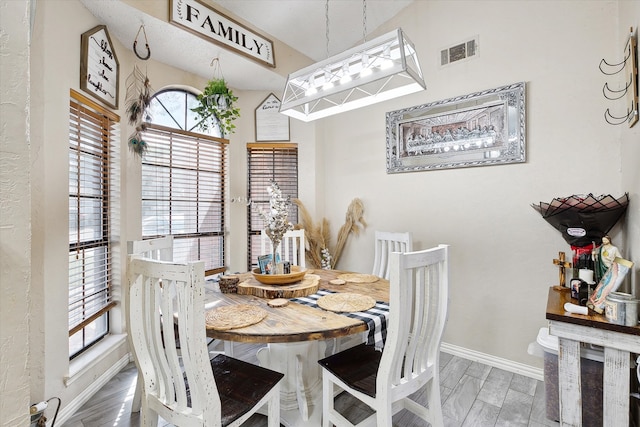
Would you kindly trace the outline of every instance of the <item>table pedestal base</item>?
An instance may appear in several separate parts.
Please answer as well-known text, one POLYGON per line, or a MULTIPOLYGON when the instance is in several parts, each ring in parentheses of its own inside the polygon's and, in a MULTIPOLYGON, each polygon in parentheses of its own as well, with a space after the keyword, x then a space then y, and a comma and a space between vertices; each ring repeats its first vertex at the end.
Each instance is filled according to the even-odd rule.
POLYGON ((322 381, 321 368, 317 361, 325 356, 326 343, 322 341, 303 341, 305 342, 281 343, 271 343, 257 351, 257 357, 261 366, 280 372, 285 375, 281 383, 281 423, 289 427, 321 426, 322 410, 322 381))

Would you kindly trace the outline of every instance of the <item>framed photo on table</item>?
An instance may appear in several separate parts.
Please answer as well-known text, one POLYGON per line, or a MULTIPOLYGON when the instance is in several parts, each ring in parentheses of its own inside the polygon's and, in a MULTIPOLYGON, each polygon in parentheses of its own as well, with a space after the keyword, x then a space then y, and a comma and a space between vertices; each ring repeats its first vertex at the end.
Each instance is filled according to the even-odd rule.
POLYGON ((290 141, 290 127, 289 116, 279 113, 281 102, 272 92, 255 110, 256 136, 256 141, 260 142, 277 141, 290 141))
MULTIPOLYGON (((258 263, 261 274, 269 274, 272 272, 273 266, 272 258, 272 254, 265 254, 267 255, 262 255, 258 257, 258 263)), ((276 264, 280 263, 280 257, 278 253, 276 256, 276 264)))
POLYGON ((386 113, 387 152, 386 157, 387 173, 394 173, 525 162, 526 157, 525 110, 525 82, 515 84, 386 113))

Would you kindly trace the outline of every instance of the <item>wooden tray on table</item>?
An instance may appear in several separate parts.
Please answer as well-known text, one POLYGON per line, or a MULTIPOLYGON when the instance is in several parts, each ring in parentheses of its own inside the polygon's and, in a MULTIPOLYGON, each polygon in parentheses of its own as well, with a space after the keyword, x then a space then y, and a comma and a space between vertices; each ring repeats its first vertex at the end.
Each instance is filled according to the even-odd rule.
POLYGON ((274 285, 283 285, 298 282, 302 280, 306 274, 306 269, 302 269, 297 266, 291 266, 291 273, 283 274, 261 274, 259 268, 254 269, 252 272, 254 278, 261 283, 265 284, 274 285))

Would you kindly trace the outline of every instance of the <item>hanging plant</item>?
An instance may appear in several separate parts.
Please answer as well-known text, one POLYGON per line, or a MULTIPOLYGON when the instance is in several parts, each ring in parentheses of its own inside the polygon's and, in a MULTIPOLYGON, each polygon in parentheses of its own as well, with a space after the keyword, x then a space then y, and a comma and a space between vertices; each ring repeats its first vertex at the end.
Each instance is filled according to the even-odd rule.
POLYGON ((197 114, 199 122, 199 128, 204 132, 208 131, 210 127, 215 127, 218 123, 223 136, 234 132, 235 128, 233 121, 240 116, 240 109, 233 105, 238 99, 228 87, 224 78, 219 70, 218 59, 214 58, 212 65, 217 64, 218 76, 214 72, 214 78, 208 81, 207 86, 204 88, 203 93, 197 96, 200 105, 191 110, 197 114))

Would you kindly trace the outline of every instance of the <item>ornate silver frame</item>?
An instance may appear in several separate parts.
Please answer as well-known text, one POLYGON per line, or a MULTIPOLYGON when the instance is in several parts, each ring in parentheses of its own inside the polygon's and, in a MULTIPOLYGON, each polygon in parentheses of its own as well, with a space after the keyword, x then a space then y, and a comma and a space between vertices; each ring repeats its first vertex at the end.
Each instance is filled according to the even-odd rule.
POLYGON ((386 113, 386 163, 387 173, 395 173, 517 163, 526 162, 525 101, 525 83, 521 82, 497 88, 386 113))

